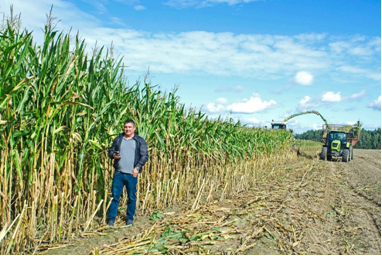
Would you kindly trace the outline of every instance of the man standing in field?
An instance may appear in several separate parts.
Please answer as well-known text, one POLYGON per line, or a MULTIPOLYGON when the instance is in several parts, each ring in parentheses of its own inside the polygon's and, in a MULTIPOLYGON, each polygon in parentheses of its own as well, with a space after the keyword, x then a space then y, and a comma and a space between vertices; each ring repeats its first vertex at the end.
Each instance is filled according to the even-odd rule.
POLYGON ((124 186, 127 188, 128 198, 126 225, 133 225, 133 221, 136 208, 136 192, 137 188, 138 174, 142 172, 142 168, 148 159, 148 151, 146 141, 141 137, 135 134, 136 125, 134 121, 129 119, 124 122, 124 133, 122 133, 116 138, 115 138, 111 147, 108 152, 110 158, 114 159, 114 164, 115 172, 113 177, 112 190, 112 195, 113 199, 108 212, 108 226, 114 226, 115 218, 116 218, 119 202, 124 186))

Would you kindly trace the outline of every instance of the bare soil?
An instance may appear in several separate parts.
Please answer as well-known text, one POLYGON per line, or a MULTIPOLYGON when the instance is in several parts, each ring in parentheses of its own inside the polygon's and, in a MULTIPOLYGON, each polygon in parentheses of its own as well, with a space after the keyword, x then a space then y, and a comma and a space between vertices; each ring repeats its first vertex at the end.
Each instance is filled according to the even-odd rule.
POLYGON ((150 221, 150 216, 137 216, 134 226, 123 226, 123 220, 119 219, 114 228, 106 226, 96 232, 83 234, 83 238, 55 246, 39 253, 44 254, 219 254, 246 254, 250 255, 281 254, 363 254, 381 255, 381 150, 354 150, 354 159, 348 163, 337 161, 319 161, 317 152, 307 153, 283 163, 275 163, 266 170, 262 170, 259 174, 260 179, 256 187, 240 193, 233 198, 222 200, 215 198, 203 202, 198 209, 191 211, 192 200, 179 206, 160 212, 156 221, 150 221))

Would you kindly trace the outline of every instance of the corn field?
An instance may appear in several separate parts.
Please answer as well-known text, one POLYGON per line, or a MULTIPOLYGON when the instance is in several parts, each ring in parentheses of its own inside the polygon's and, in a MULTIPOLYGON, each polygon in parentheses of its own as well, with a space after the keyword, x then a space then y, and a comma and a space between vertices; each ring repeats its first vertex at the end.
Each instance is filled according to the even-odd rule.
POLYGON ((200 111, 188 108, 180 102, 175 90, 169 93, 162 92, 145 80, 128 87, 123 71, 123 58, 114 58, 112 49, 101 48, 91 55, 87 53, 85 42, 77 36, 61 33, 46 25, 43 45, 34 44, 32 32, 18 30, 8 26, 0 32, 0 228, 0 254, 33 254, 44 245, 56 243, 92 230, 97 226, 104 225, 111 195, 112 161, 107 156, 107 150, 113 140, 122 130, 123 122, 129 118, 136 120, 138 134, 148 142, 150 159, 139 178, 137 208, 137 214, 143 215, 190 199, 194 200, 193 208, 197 208, 202 197, 211 196, 224 199, 256 185, 256 170, 268 161, 280 161, 290 149, 292 135, 284 131, 269 131, 257 128, 249 128, 231 119, 210 119, 200 111))

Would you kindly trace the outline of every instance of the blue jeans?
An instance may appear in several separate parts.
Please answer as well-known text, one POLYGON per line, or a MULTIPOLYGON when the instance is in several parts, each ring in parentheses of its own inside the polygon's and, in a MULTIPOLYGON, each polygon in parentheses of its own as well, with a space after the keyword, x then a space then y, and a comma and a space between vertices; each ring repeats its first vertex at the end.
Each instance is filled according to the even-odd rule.
POLYGON ((113 179, 112 190, 112 195, 113 199, 110 206, 108 213, 109 220, 114 222, 117 214, 119 202, 120 197, 123 191, 124 186, 126 186, 128 195, 127 214, 127 219, 132 221, 136 210, 136 196, 137 184, 138 176, 134 178, 132 174, 127 174, 119 172, 115 172, 113 179))

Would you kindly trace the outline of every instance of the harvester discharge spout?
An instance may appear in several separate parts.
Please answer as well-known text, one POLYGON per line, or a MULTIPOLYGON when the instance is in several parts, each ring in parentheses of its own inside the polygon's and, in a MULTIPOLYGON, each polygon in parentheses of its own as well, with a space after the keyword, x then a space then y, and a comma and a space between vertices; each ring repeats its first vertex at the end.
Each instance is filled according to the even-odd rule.
POLYGON ((314 110, 310 110, 310 111, 301 112, 301 113, 294 114, 284 119, 284 122, 286 122, 291 119, 297 116, 308 114, 314 114, 319 115, 326 125, 328 125, 327 121, 326 120, 319 112, 314 110))

